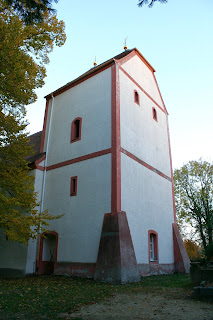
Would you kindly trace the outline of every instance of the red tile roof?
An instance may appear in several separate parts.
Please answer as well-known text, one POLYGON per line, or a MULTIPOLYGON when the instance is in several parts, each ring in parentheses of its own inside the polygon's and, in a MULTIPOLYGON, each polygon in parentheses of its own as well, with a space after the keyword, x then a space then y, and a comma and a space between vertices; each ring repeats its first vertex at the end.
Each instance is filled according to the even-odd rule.
POLYGON ((44 155, 44 153, 40 153, 40 148, 42 133, 42 131, 40 131, 36 133, 31 135, 28 137, 30 141, 29 140, 29 145, 32 146, 34 153, 34 154, 30 156, 26 159, 29 164, 34 164, 36 160, 40 158, 40 157, 44 155))

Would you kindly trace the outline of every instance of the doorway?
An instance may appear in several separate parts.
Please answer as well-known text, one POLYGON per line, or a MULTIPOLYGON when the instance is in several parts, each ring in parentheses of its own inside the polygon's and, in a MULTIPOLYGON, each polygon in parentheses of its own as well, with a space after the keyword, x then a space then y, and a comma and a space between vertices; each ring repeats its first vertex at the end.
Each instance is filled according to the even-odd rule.
POLYGON ((39 260, 38 259, 37 270, 38 274, 43 274, 50 275, 54 273, 54 266, 57 261, 57 254, 58 240, 58 236, 57 232, 53 231, 49 232, 45 232, 41 234, 40 241, 39 260))

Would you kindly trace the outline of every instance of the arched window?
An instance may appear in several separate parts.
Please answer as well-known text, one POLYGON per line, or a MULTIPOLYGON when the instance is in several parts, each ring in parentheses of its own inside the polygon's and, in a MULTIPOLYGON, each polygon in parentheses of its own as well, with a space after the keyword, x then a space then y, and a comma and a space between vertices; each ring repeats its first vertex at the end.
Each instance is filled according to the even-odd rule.
POLYGON ((149 252, 149 260, 150 262, 154 262, 158 261, 158 236, 157 232, 156 232, 153 230, 149 230, 148 232, 148 236, 149 252))
POLYGON ((135 90, 134 91, 134 102, 138 104, 139 105, 140 105, 140 101, 138 92, 135 90))
POLYGON ((71 143, 76 141, 81 140, 81 134, 82 122, 82 118, 79 117, 77 118, 72 121, 71 128, 71 143))
POLYGON ((155 108, 152 108, 153 116, 153 118, 156 122, 157 120, 157 112, 155 108))

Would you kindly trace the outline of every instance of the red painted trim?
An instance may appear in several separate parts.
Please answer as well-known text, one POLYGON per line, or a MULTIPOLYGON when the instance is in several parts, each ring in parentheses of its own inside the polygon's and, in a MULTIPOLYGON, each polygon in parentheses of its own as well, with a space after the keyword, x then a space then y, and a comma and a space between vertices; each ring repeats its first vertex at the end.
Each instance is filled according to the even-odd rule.
POLYGON ((171 175, 172 189, 173 205, 174 222, 176 222, 176 212, 175 201, 174 184, 173 174, 172 161, 171 148, 170 137, 169 130, 168 119, 168 115, 167 117, 167 129, 168 141, 169 151, 170 163, 171 175))
POLYGON ((107 149, 104 150, 100 151, 99 151, 89 154, 75 158, 65 161, 52 165, 48 166, 46 169, 47 171, 51 170, 65 166, 75 163, 83 161, 97 157, 111 153, 111 148, 107 149))
POLYGON ((140 98, 139 94, 137 90, 134 90, 134 102, 140 106, 140 98))
POLYGON ((49 232, 44 232, 40 235, 40 239, 39 254, 39 262, 40 262, 44 261, 42 260, 43 252, 43 245, 44 237, 50 234, 55 236, 56 238, 56 244, 55 255, 54 259, 55 263, 57 260, 58 244, 58 233, 54 231, 47 231, 49 232))
MULTIPOLYGON (((97 67, 95 69, 91 69, 88 73, 88 75, 86 72, 86 75, 83 75, 67 84, 64 86, 56 90, 53 94, 54 98, 55 97, 64 92, 76 86, 101 72, 107 69, 113 65, 114 63, 113 59, 109 64, 105 65, 102 67, 101 68, 97 67), (97 69, 98 68, 100 69, 97 69)), ((46 98, 49 98, 50 96, 51 95, 47 95, 46 98)))
POLYGON ((158 233, 156 231, 152 230, 148 230, 148 242, 149 258, 149 263, 158 263, 159 259, 158 252, 158 233), (154 236, 154 252, 155 260, 151 260, 151 256, 150 243, 150 235, 153 234, 154 236))
POLYGON ((45 169, 45 168, 39 165, 36 165, 36 169, 41 170, 39 171, 44 171, 45 169))
POLYGON ((34 162, 37 164, 38 164, 42 162, 42 161, 46 159, 46 154, 43 154, 42 157, 41 157, 34 162))
POLYGON ((76 118, 72 121, 71 126, 71 136, 70 143, 71 143, 81 140, 82 123, 82 119, 81 117, 77 117, 79 118, 76 118), (79 119, 79 135, 76 139, 76 133, 75 128, 76 130, 75 126, 75 122, 78 121, 79 119))
POLYGON ((155 108, 153 107, 152 106, 152 111, 153 119, 157 122, 158 122, 157 117, 157 112, 155 108))
POLYGON ((123 65, 125 63, 130 60, 130 59, 136 55, 135 51, 133 49, 133 51, 129 53, 129 54, 122 58, 117 60, 115 58, 115 60, 119 66, 123 65))
POLYGON ((161 109, 161 112, 162 110, 165 114, 167 112, 151 97, 137 82, 123 69, 120 65, 120 70, 136 85, 137 85, 144 94, 146 94, 147 97, 154 103, 155 103, 156 106, 161 109))
POLYGON ((118 67, 116 63, 111 69, 111 146, 112 148, 111 167, 111 211, 113 214, 117 212, 121 211, 121 156, 120 149, 121 151, 120 132, 120 87, 118 75, 118 67))
POLYGON ((136 48, 136 54, 140 59, 141 57, 141 59, 144 63, 152 72, 153 74, 155 71, 155 70, 145 58, 136 48))
POLYGON ((121 152, 129 157, 142 165, 152 171, 164 178, 171 182, 171 178, 166 175, 157 169, 148 164, 142 160, 138 158, 134 155, 123 148, 121 148, 121 152))
POLYGON ((41 163, 44 159, 45 161, 46 155, 45 153, 43 156, 35 161, 35 168, 39 170, 44 171, 44 167, 39 165, 39 163, 41 163))
POLYGON ((152 72, 152 73, 156 71, 155 70, 151 65, 140 52, 137 48, 134 48, 133 51, 126 56, 120 59, 116 60, 119 64, 120 65, 124 64, 125 63, 129 60, 136 55, 140 58, 143 62, 152 72))
POLYGON ((46 131, 47 117, 48 116, 49 102, 50 98, 47 98, 46 100, 46 104, 45 113, 43 127, 41 142, 40 149, 40 153, 42 153, 44 148, 45 135, 46 131))
MULTIPOLYGON (((119 63, 121 65, 126 62, 134 56, 137 55, 153 73, 155 70, 151 65, 140 52, 137 48, 135 48, 126 56, 117 60, 113 58, 105 62, 101 65, 91 69, 89 71, 82 75, 78 78, 70 82, 64 86, 52 93, 54 97, 66 91, 75 86, 101 72, 105 70, 113 65, 115 61, 119 63)), ((48 95, 44 98, 50 98, 51 96, 52 95, 48 95)))
POLYGON ((77 176, 73 176, 72 178, 71 176, 70 189, 70 196, 76 196, 77 194, 77 190, 78 178, 77 176))
POLYGON ((160 91, 156 78, 154 72, 153 74, 154 80, 156 84, 160 97, 163 105, 167 114, 168 114, 168 112, 166 108, 165 104, 160 91))

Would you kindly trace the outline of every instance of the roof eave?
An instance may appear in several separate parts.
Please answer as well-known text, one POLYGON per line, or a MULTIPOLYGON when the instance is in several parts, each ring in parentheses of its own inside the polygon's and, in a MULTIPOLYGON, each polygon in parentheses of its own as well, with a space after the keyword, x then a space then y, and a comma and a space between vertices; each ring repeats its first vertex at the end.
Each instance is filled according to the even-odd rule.
POLYGON ((148 65, 151 70, 151 71, 156 72, 156 71, 152 66, 147 60, 141 53, 137 48, 134 48, 134 49, 141 57, 143 61, 144 59, 144 62, 148 65))
POLYGON ((49 99, 53 96, 55 96, 59 94, 73 86, 78 84, 80 82, 85 78, 85 79, 90 77, 94 74, 102 70, 103 69, 105 69, 114 63, 115 63, 115 61, 113 57, 112 59, 108 60, 100 65, 97 66, 91 69, 77 78, 73 80, 70 82, 49 94, 44 97, 44 98, 49 99))
MULTIPOLYGON (((120 60, 121 59, 116 59, 117 56, 114 57, 101 64, 97 66, 92 68, 88 71, 83 74, 82 75, 56 90, 49 94, 43 98, 50 99, 53 95, 54 97, 63 92, 76 85, 84 80, 91 77, 92 75, 97 73, 101 71, 102 70, 104 70, 109 67, 113 64, 120 60)), ((152 66, 145 58, 140 52, 137 48, 132 48, 134 49, 128 50, 129 52, 127 55, 132 52, 134 51, 141 57, 144 62, 149 68, 152 72, 155 72, 155 70, 152 66)))

